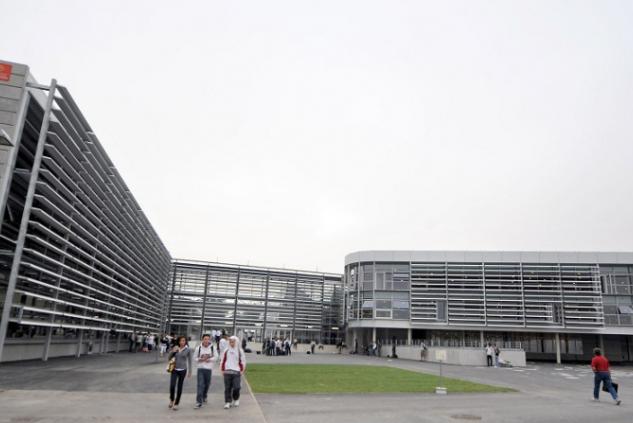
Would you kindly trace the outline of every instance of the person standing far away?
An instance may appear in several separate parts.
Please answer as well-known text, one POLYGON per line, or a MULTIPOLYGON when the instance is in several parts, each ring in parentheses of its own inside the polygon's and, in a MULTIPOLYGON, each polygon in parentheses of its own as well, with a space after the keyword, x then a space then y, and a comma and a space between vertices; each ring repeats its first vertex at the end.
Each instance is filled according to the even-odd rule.
POLYGON ((494 354, 494 365, 495 367, 499 367, 499 360, 500 350, 496 344, 493 344, 494 354))
POLYGON ((591 362, 591 366, 594 373, 594 388, 593 397, 594 401, 599 401, 600 386, 601 382, 611 395, 616 405, 620 405, 622 401, 618 398, 618 394, 613 386, 611 378, 609 360, 603 356, 601 350, 598 348, 594 348, 594 356, 591 362))
POLYGON ((220 339, 218 343, 218 350, 221 357, 228 347, 228 335, 223 331, 220 339))
POLYGON ((207 397, 211 382, 212 370, 213 363, 217 358, 216 349, 211 340, 211 336, 208 334, 203 334, 201 343, 194 351, 194 358, 197 364, 197 387, 196 404, 194 408, 198 409, 201 408, 203 404, 207 402, 207 397))
POLYGON ((175 366, 170 379, 170 399, 169 408, 173 409, 174 411, 178 409, 179 404, 182 393, 183 385, 185 377, 191 377, 192 361, 192 357, 191 350, 187 344, 187 340, 185 336, 179 336, 177 339, 177 345, 173 347, 169 355, 169 359, 175 358, 175 366))
POLYGON ((313 339, 310 344, 310 350, 312 355, 316 354, 315 353, 316 342, 313 339))
POLYGON ((228 347, 221 356, 221 362, 220 367, 223 375, 225 390, 225 402, 224 409, 228 409, 231 407, 238 407, 239 403, 241 383, 241 376, 244 372, 246 368, 244 353, 240 347, 237 336, 230 336, 228 347))
POLYGON ((490 343, 489 342, 486 349, 487 361, 487 367, 489 367, 493 365, 493 361, 494 349, 490 343))
POLYGON ((167 336, 164 334, 162 334, 160 340, 160 357, 163 357, 167 350, 169 344, 169 340, 167 336))

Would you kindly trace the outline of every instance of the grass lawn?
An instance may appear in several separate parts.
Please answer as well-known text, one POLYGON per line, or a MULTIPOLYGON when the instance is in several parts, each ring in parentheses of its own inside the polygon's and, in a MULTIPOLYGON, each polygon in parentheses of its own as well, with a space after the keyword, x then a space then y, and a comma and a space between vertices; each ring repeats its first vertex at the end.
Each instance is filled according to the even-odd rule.
MULTIPOLYGON (((439 380, 438 376, 390 367, 382 366, 354 365, 336 365, 270 364, 250 364, 246 376, 251 387, 255 393, 281 393, 285 394, 324 393, 339 393, 434 392, 439 380)), ((442 385, 446 387, 449 393, 513 392, 513 389, 482 384, 456 379, 442 378, 442 385)))

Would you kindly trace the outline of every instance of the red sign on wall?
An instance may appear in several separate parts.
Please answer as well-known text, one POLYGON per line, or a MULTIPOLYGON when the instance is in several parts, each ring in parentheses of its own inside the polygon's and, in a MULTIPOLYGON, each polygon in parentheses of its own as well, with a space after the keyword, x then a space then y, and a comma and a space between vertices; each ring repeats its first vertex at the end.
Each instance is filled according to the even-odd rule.
POLYGON ((0 81, 9 81, 11 77, 12 69, 12 65, 4 63, 0 63, 0 81))

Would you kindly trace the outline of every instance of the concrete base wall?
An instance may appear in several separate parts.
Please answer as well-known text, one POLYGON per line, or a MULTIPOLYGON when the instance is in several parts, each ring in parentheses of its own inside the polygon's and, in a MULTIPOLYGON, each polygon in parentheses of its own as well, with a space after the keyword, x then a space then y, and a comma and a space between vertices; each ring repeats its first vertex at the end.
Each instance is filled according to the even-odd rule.
MULTIPOLYGON (((440 347, 428 347, 424 361, 433 362, 438 362, 437 357, 445 355, 446 359, 441 361, 444 363, 460 365, 481 366, 485 366, 487 361, 485 352, 478 348, 462 348, 440 347)), ((526 367, 526 353, 522 350, 502 350, 500 354, 500 359, 511 362, 514 367, 526 367)), ((422 348, 418 346, 397 346, 396 351, 398 358, 420 361, 422 348)), ((381 346, 381 356, 391 355, 392 349, 390 345, 381 346)))
MULTIPOLYGON (((2 362, 6 362, 38 359, 42 359, 44 350, 45 340, 10 340, 5 344, 2 358, 2 362)), ((53 340, 50 347, 49 358, 68 356, 74 356, 77 351, 78 340, 53 340)), ((100 351, 101 345, 100 340, 95 340, 92 345, 92 349, 90 352, 90 341, 84 341, 81 346, 81 355, 116 351, 116 340, 109 342, 104 351, 100 351)), ((119 351, 127 350, 128 344, 122 340, 119 346, 119 351)))

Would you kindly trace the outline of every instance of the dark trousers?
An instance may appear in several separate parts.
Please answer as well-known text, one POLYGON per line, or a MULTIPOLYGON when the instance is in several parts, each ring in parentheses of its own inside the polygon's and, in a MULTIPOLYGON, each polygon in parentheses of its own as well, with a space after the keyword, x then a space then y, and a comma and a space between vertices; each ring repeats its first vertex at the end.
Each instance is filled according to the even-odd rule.
POLYGON ((199 368, 197 371, 197 391, 196 402, 201 404, 207 400, 207 396, 210 386, 212 373, 211 369, 205 369, 199 368))
POLYGON ((175 370, 171 373, 170 384, 170 400, 175 402, 173 403, 178 406, 182 393, 184 380, 188 370, 175 370))
POLYGON ((234 400, 239 400, 240 395, 241 381, 241 377, 240 373, 226 373, 222 376, 224 377, 225 395, 225 402, 229 403, 234 400))
POLYGON ((487 355, 487 366, 492 366, 493 364, 493 359, 492 355, 487 355))
POLYGON ((617 400, 618 396, 616 391, 612 384, 611 378, 609 372, 596 372, 594 375, 594 392, 593 394, 595 399, 599 399, 600 387, 601 383, 604 383, 604 385, 611 395, 614 400, 617 400))
POLYGON ((287 346, 286 347, 286 355, 291 355, 291 349, 289 345, 287 346))

